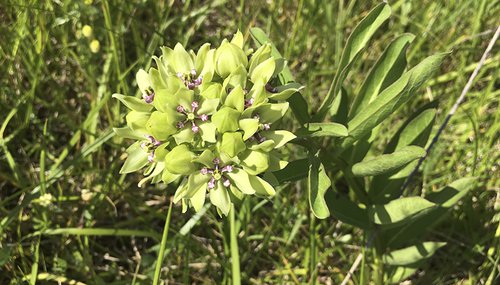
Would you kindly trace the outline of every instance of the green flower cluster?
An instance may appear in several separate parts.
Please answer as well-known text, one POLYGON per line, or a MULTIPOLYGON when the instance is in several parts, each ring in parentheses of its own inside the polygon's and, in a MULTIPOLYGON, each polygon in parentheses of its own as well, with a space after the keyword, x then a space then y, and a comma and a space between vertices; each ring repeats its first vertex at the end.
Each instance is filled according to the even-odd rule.
POLYGON ((260 177, 266 172, 282 169, 286 164, 275 150, 296 137, 289 131, 276 129, 275 123, 285 115, 289 106, 285 100, 300 89, 300 85, 293 83, 282 86, 270 85, 283 68, 284 62, 271 57, 271 46, 267 43, 254 52, 244 50, 244 39, 239 30, 230 41, 225 39, 217 49, 211 49, 209 44, 202 45, 197 53, 191 51, 187 52, 180 43, 173 48, 162 47, 162 56, 153 58, 158 68, 150 68, 149 73, 141 69, 137 74, 137 83, 143 95, 143 99, 116 94, 112 95, 131 110, 126 117, 127 127, 114 129, 119 136, 138 140, 127 149, 128 156, 120 172, 127 173, 145 168, 145 177, 140 183, 162 181, 167 184, 182 179, 174 197, 174 202, 182 201, 184 212, 191 205, 197 212, 203 206, 208 191, 210 202, 217 207, 219 213, 227 216, 232 202, 246 195, 272 196, 276 192, 269 183, 260 177))

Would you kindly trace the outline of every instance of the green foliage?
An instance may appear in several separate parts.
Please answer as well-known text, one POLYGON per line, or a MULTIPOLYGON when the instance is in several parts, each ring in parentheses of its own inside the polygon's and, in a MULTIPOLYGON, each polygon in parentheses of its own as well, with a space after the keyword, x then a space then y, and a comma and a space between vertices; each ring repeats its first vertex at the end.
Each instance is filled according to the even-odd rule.
MULTIPOLYGON (((426 148, 465 84, 498 23, 498 0, 390 1, 391 17, 382 1, 224 1, 81 0, 46 1, 1 1, 0 93, 0 284, 152 284, 157 277, 165 283, 246 284, 341 284, 360 252, 363 257, 348 283, 354 284, 411 282, 421 284, 498 284, 498 211, 497 207, 498 163, 498 54, 494 48, 463 102, 410 182, 404 183, 419 159, 392 171, 373 176, 355 176, 351 168, 358 163, 396 153, 408 146, 426 148), (242 114, 240 86, 261 101, 287 102, 290 110, 273 125, 279 131, 265 134, 277 140, 252 147, 260 163, 244 161, 247 170, 237 174, 227 192, 235 210, 221 218, 211 204, 204 175, 188 176, 169 172, 165 158, 177 145, 187 145, 196 156, 184 166, 210 167, 215 152, 231 152, 237 159, 249 157, 246 141, 259 131, 259 122, 250 115, 240 115, 237 130, 220 134, 215 124, 199 123, 199 137, 193 137, 188 130, 179 134, 175 125, 166 123, 179 117, 177 112, 169 112, 169 103, 190 106, 190 102, 170 100, 189 97, 191 92, 164 80, 169 73, 163 52, 177 68, 202 70, 206 82, 218 82, 204 90, 203 112, 215 115, 224 105, 242 114), (427 56, 453 50, 431 76, 418 89, 394 97, 403 103, 383 116, 358 138, 353 140, 351 120, 363 113, 378 97, 427 56), (385 207, 401 197, 420 197, 436 205, 391 225, 378 225, 370 219, 374 206, 385 207), (308 175, 313 155, 332 185, 320 184, 313 199, 328 218, 316 219, 309 205, 308 175), (233 74, 223 80, 210 60, 224 37, 247 54, 247 66, 241 54, 232 57, 234 65, 220 61, 219 67, 233 74), (413 257, 426 256, 420 261, 406 265, 387 265, 389 254, 430 242, 447 244, 433 252, 420 251, 413 257), (272 64, 252 72, 271 55, 275 60, 270 82, 276 92, 267 92, 255 76, 271 74, 272 64), (151 135, 171 138, 169 144, 158 145, 146 135, 151 135), (245 144, 245 151, 223 139, 225 135, 245 144), (127 154, 127 146, 139 142, 137 154, 127 154), (151 105, 140 96, 151 96, 151 86, 156 93, 151 105), (168 211, 172 216, 169 227, 163 227, 168 211), (231 41, 231 35, 238 27, 243 33, 231 41), (168 201, 172 196, 180 200, 171 208, 168 201), (359 41, 348 34, 358 30, 359 41), (154 163, 148 162, 154 148, 154 163), (182 195, 191 203, 182 205, 182 195), (348 39, 351 47, 342 51, 348 39), (191 205, 195 211, 183 214, 191 205)), ((214 199, 227 212, 227 195, 214 199)))

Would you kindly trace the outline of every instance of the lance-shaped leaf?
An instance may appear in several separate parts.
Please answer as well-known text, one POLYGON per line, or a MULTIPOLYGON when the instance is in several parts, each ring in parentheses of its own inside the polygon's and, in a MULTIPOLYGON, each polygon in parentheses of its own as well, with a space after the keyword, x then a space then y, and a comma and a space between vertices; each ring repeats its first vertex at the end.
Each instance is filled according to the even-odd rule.
MULTIPOLYGON (((436 109, 432 108, 436 104, 430 104, 417 112, 401 127, 388 144, 385 150, 385 153, 390 153, 409 145, 414 145, 424 147, 426 144, 430 135, 434 121, 436 109)), ((394 172, 376 176, 372 180, 369 192, 375 202, 383 203, 393 199, 401 195, 401 188, 406 178, 414 169, 419 161, 413 161, 401 169, 394 173, 394 172)))
POLYGON ((423 148, 416 146, 406 146, 395 152, 390 154, 385 154, 357 163, 352 167, 352 171, 355 176, 372 176, 390 172, 398 169, 417 159, 425 156, 427 152, 423 148))
POLYGON ((348 136, 348 132, 346 127, 344 125, 336 123, 308 123, 304 127, 297 132, 300 137, 323 137, 327 136, 338 137, 344 137, 348 136))
POLYGON ((385 3, 381 3, 372 10, 354 29, 348 39, 343 51, 338 69, 329 91, 319 110, 315 121, 322 121, 329 110, 332 104, 334 98, 339 92, 343 82, 350 70, 354 61, 358 58, 370 39, 382 24, 390 17, 391 11, 390 7, 385 3))
POLYGON ((356 114, 358 110, 363 109, 386 87, 390 85, 401 76, 406 66, 406 58, 405 54, 407 48, 414 38, 414 35, 410 34, 404 34, 395 39, 386 49, 370 71, 360 90, 356 96, 350 111, 350 115, 351 119, 356 114))
POLYGON ((152 110, 153 106, 138 98, 131 96, 127 96, 119 94, 113 94, 112 97, 117 99, 124 104, 127 108, 140 112, 148 112, 152 110))
POLYGON ((447 53, 441 53, 429 57, 424 60, 405 74, 381 93, 376 99, 349 121, 348 126, 349 137, 344 140, 342 144, 342 149, 345 149, 361 138, 367 135, 374 128, 389 116, 395 112, 398 108, 407 102, 414 93, 439 67, 447 53))
POLYGON ((273 174, 277 180, 279 184, 286 182, 292 181, 296 181, 304 178, 308 176, 309 168, 310 164, 309 159, 305 158, 305 159, 296 160, 288 163, 286 167, 280 170, 273 172, 273 174))
POLYGON ((395 250, 391 252, 386 254, 382 257, 385 264, 392 265, 401 266, 410 265, 418 262, 424 259, 426 259, 430 257, 440 248, 447 244, 444 242, 424 242, 406 248, 395 250))
POLYGON ((126 151, 128 155, 127 158, 120 171, 120 173, 130 173, 141 169, 146 166, 149 162, 148 161, 148 153, 140 147, 141 142, 137 142, 133 144, 126 150, 126 151))
POLYGON ((327 218, 330 214, 329 210, 324 197, 326 192, 331 186, 331 181, 326 172, 323 165, 321 163, 317 153, 310 158, 310 164, 307 183, 308 189, 309 201, 310 207, 312 211, 315 216, 321 219, 327 218))
POLYGON ((412 239, 418 239, 425 233, 447 217, 448 210, 454 205, 471 190, 474 189, 476 179, 471 177, 470 177, 457 180, 437 192, 429 194, 426 198, 430 201, 437 204, 437 206, 418 215, 415 219, 403 224, 399 227, 388 229, 382 233, 389 246, 399 246, 406 243, 412 239))
POLYGON ((326 201, 329 209, 332 215, 333 216, 343 222, 363 229, 369 229, 371 225, 368 216, 367 210, 360 207, 355 203, 349 199, 349 197, 332 191, 328 191, 325 196, 326 201))
POLYGON ((294 94, 298 92, 304 88, 305 87, 297 83, 288 83, 288 84, 276 87, 277 91, 276 93, 271 93, 269 94, 269 98, 277 101, 281 101, 286 100, 292 96, 294 94))
POLYGON ((425 210, 429 210, 435 207, 435 204, 423 198, 416 196, 418 197, 405 197, 392 201, 387 204, 383 205, 373 205, 369 210, 369 216, 372 221, 377 224, 384 225, 393 225, 397 224, 401 222, 408 222, 414 218, 418 214, 425 210))
POLYGON ((418 267, 417 266, 412 264, 411 266, 387 266, 387 268, 384 267, 384 280, 385 284, 399 284, 403 281, 407 279, 413 274, 417 271, 418 267))

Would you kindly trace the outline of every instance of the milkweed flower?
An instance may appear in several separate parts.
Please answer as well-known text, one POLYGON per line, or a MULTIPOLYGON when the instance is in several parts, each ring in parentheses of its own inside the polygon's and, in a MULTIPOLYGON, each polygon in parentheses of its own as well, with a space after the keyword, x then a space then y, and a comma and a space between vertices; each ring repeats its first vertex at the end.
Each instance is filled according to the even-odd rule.
POLYGON ((273 186, 263 178, 264 174, 284 168, 288 163, 280 159, 279 149, 296 136, 290 132, 278 128, 277 122, 283 118, 289 107, 287 99, 303 87, 298 84, 277 85, 276 77, 284 67, 283 62, 279 62, 271 54, 271 44, 265 44, 253 52, 244 49, 243 35, 238 31, 230 41, 224 40, 218 48, 212 49, 209 44, 203 44, 197 52, 187 51, 179 42, 173 49, 163 46, 161 57, 153 57, 157 67, 138 71, 136 77, 138 87, 142 94, 141 98, 117 94, 112 96, 120 101, 130 110, 126 117, 126 127, 113 129, 118 136, 136 140, 126 151, 128 155, 120 173, 129 173, 144 169, 145 178, 141 180, 140 185, 149 182, 178 183, 178 188, 174 196, 174 202, 182 202, 184 212, 190 206, 199 212, 208 196, 210 202, 217 207, 219 214, 227 215, 232 203, 248 195, 267 197, 276 194, 273 186))

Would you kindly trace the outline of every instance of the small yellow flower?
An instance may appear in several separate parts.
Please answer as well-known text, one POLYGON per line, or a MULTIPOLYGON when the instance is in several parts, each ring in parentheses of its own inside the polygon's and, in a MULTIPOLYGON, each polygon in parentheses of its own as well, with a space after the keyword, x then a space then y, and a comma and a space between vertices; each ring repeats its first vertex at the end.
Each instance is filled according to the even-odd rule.
POLYGON ((82 29, 82 34, 87 38, 93 37, 92 36, 92 27, 88 25, 84 25, 82 29))
POLYGON ((85 0, 84 3, 84 4, 88 5, 92 5, 93 4, 93 0, 85 0))
POLYGON ((53 196, 51 194, 47 193, 42 195, 41 195, 39 199, 39 204, 44 207, 46 207, 51 204, 52 200, 53 200, 53 196))
POLYGON ((99 52, 100 48, 100 44, 98 40, 95 39, 91 41, 90 45, 90 49, 92 53, 96 53, 99 52))

